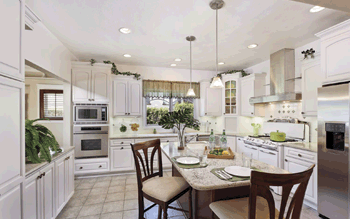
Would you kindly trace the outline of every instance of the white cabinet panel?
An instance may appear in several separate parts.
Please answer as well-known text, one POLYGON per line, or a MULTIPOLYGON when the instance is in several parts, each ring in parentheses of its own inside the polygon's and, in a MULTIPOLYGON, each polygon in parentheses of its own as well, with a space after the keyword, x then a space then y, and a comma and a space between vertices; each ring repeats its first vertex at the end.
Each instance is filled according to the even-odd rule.
POLYGON ((68 201, 72 196, 74 192, 74 167, 75 169, 74 162, 74 153, 72 152, 68 154, 66 159, 65 160, 65 164, 66 180, 65 185, 66 183, 66 190, 65 201, 68 202, 68 201))
POLYGON ((142 84, 138 81, 130 81, 128 86, 129 92, 129 97, 128 95, 129 103, 129 112, 127 113, 131 113, 128 115, 141 115, 142 103, 142 84))
POLYGON ((128 87, 127 81, 114 81, 113 84, 113 115, 116 116, 123 115, 127 115, 128 111, 128 94, 127 89, 128 91, 127 85, 128 87))
POLYGON ((38 178, 41 173, 37 171, 37 173, 30 177, 24 181, 23 202, 23 210, 24 218, 29 219, 37 219, 41 217, 40 212, 40 195, 41 197, 40 190, 40 178, 38 178))
POLYGON ((241 153, 240 154, 243 152, 244 148, 244 142, 242 137, 237 137, 237 153, 241 153))
POLYGON ((64 157, 56 161, 55 162, 55 171, 56 177, 55 181, 56 189, 56 214, 57 214, 62 210, 65 205, 66 185, 65 186, 66 181, 65 164, 65 157, 64 157))
POLYGON ((110 148, 111 152, 111 170, 114 171, 134 170, 134 158, 132 153, 131 146, 123 146, 119 147, 112 147, 110 148))
POLYGON ((232 137, 228 136, 227 139, 228 148, 229 146, 233 152, 236 152, 237 151, 236 138, 237 137, 232 137))
POLYGON ((240 83, 241 73, 234 73, 236 74, 228 75, 224 75, 222 78, 223 83, 224 87, 222 90, 222 111, 224 115, 229 116, 238 116, 240 113, 240 87, 241 87, 240 83))
POLYGON ((264 88, 266 73, 261 73, 263 74, 254 74, 241 78, 240 82, 241 90, 241 96, 240 100, 241 104, 241 115, 244 116, 265 116, 265 105, 263 104, 250 104, 248 100, 252 97, 263 96, 265 95, 265 86, 264 88))
POLYGON ((54 168, 54 164, 50 164, 50 165, 41 171, 40 171, 43 175, 41 179, 42 189, 43 192, 41 206, 42 204, 43 209, 42 211, 45 219, 54 219, 55 217, 54 196, 55 198, 54 179, 55 181, 54 168))
POLYGON ((0 218, 3 219, 10 219, 15 218, 13 219, 18 219, 22 218, 21 201, 21 187, 22 186, 18 185, 13 188, 7 192, 1 195, 0 200, 0 218))
POLYGON ((222 114, 221 101, 221 97, 222 89, 214 89, 210 88, 210 82, 206 81, 202 82, 200 82, 200 90, 201 96, 200 101, 201 103, 200 116, 221 116, 222 114))
POLYGON ((242 78, 241 83, 241 95, 242 93, 241 100, 241 114, 245 116, 253 116, 254 114, 254 105, 251 105, 249 102, 250 97, 254 97, 254 80, 243 80, 242 78))
POLYGON ((92 84, 91 95, 94 102, 104 102, 104 103, 109 101, 109 83, 110 71, 102 70, 92 70, 92 84))
POLYGON ((73 76, 72 84, 73 88, 73 101, 76 102, 82 101, 86 102, 90 101, 91 97, 91 71, 88 69, 74 69, 72 70, 73 76))
POLYGON ((24 75, 23 66, 24 60, 22 60, 22 54, 21 50, 22 44, 22 39, 21 39, 24 29, 24 1, 14 0, 2 0, 0 3, 0 24, 1 28, 0 55, 0 74, 4 75, 21 80, 24 80, 24 75))

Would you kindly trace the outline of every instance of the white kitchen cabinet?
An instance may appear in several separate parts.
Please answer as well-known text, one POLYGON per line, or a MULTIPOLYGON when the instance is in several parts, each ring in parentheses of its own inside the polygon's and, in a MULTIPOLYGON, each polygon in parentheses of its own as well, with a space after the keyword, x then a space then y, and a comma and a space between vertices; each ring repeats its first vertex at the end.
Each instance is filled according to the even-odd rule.
MULTIPOLYGON (((310 167, 311 165, 316 164, 317 154, 313 152, 310 152, 293 148, 284 147, 284 152, 284 169, 292 173, 295 173, 304 171, 310 167)), ((305 195, 304 202, 304 204, 306 204, 316 209, 317 203, 317 165, 314 169, 313 173, 310 178, 305 195)), ((292 190, 292 193, 294 193, 297 187, 295 185, 292 190)))
POLYGON ((239 97, 240 91, 240 83, 241 73, 234 73, 236 74, 228 75, 224 75, 222 78, 222 82, 223 80, 224 87, 221 92, 222 92, 222 104, 223 108, 222 111, 224 115, 229 116, 235 116, 239 115, 240 105, 240 95, 239 97))
POLYGON ((4 0, 0 2, 0 23, 1 27, 0 56, 0 75, 2 75, 23 81, 24 79, 24 60, 22 54, 22 37, 24 29, 24 1, 20 0, 4 0))
POLYGON ((320 77, 325 78, 324 83, 335 83, 343 81, 348 81, 350 78, 350 66, 348 61, 350 58, 350 20, 347 20, 316 34, 317 37, 321 38, 321 65, 322 70, 320 73, 320 77))
POLYGON ((1 219, 14 218, 22 218, 22 210, 21 189, 21 185, 18 184, 12 188, 4 193, 1 194, 0 199, 0 217, 1 219))
POLYGON ((41 211, 40 207, 41 205, 40 200, 41 202, 41 195, 40 190, 41 192, 40 185, 40 178, 41 174, 38 170, 38 172, 34 174, 28 178, 24 181, 23 198, 23 210, 24 218, 31 219, 37 219, 41 218, 40 211, 41 211))
POLYGON ((222 114, 222 110, 221 105, 222 105, 221 101, 222 89, 212 88, 210 88, 210 82, 208 81, 204 81, 200 82, 200 101, 201 103, 200 116, 221 116, 222 114))
POLYGON ((130 171, 134 170, 135 167, 134 158, 130 144, 129 146, 119 146, 111 147, 110 149, 111 153, 111 171, 130 171))
POLYGON ((227 143, 228 147, 230 147, 233 152, 237 152, 236 137, 228 136, 227 137, 227 143))
POLYGON ((316 56, 314 59, 308 60, 303 61, 302 64, 301 68, 302 72, 302 109, 303 109, 302 113, 304 117, 311 116, 317 117, 317 104, 318 106, 317 97, 317 91, 319 87, 322 87, 322 83, 324 80, 323 74, 321 72, 321 66, 320 57, 316 56))
POLYGON ((263 96, 265 95, 265 86, 264 88, 266 74, 264 73, 262 74, 252 74, 248 76, 241 78, 240 82, 241 90, 241 115, 244 116, 248 116, 252 117, 257 116, 265 116, 265 105, 263 104, 250 104, 248 100, 252 97, 263 96))
POLYGON ((124 79, 114 79, 113 82, 113 116, 142 116, 142 80, 128 79, 130 80, 124 79))
POLYGON ((244 144, 243 137, 237 137, 237 153, 241 153, 240 154, 243 152, 244 148, 244 144))
POLYGON ((83 62, 72 62, 72 84, 73 102, 82 103, 109 103, 109 96, 110 90, 109 88, 110 84, 110 80, 111 70, 110 65, 100 64, 96 64, 93 66, 87 63, 83 62))
POLYGON ((66 173, 66 191, 65 198, 66 202, 73 196, 74 192, 74 167, 75 169, 74 162, 74 153, 72 150, 72 152, 68 154, 66 160, 65 159, 66 173))
POLYGON ((110 170, 109 165, 109 158, 89 158, 85 159, 79 159, 75 160, 75 166, 74 170, 75 170, 74 174, 76 175, 93 174, 105 172, 107 172, 110 170))

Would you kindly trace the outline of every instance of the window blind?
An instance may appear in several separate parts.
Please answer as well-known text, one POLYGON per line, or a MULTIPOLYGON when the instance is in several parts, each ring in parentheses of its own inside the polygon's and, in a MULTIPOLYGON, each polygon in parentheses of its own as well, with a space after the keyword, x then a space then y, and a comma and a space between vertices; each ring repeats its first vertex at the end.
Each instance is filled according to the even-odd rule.
POLYGON ((63 119, 63 91, 61 90, 40 90, 40 118, 57 119, 63 119))

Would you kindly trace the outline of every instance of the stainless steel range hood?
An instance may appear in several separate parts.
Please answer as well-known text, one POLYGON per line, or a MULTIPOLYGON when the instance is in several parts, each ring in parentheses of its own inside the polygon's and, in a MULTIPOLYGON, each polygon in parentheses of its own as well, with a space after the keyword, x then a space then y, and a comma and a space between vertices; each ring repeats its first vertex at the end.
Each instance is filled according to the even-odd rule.
POLYGON ((283 49, 270 55, 270 95, 267 96, 251 97, 249 101, 251 104, 268 103, 272 102, 289 101, 296 101, 301 100, 302 96, 301 93, 295 93, 295 58, 294 49, 283 49))

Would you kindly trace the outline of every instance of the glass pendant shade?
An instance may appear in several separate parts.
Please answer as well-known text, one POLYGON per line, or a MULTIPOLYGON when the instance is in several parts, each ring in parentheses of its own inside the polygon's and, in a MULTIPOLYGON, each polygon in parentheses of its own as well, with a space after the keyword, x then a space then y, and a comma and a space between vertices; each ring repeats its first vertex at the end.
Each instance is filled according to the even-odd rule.
POLYGON ((217 76, 215 77, 214 77, 212 82, 210 86, 210 88, 223 88, 224 86, 221 79, 219 79, 221 78, 217 76))
POLYGON ((196 96, 194 91, 193 88, 189 88, 189 89, 186 95, 188 97, 195 97, 196 96))

